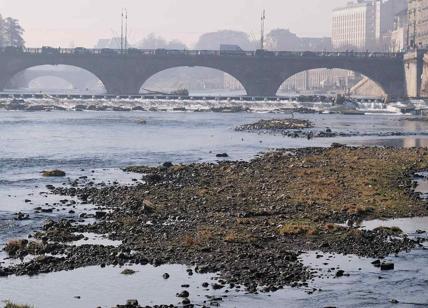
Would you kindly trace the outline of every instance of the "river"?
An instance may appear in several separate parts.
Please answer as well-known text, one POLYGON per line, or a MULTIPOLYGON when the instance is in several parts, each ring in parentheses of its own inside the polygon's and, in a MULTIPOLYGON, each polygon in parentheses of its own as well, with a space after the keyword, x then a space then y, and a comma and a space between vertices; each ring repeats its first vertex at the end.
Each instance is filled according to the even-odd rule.
MULTIPOLYGON (((305 139, 268 135, 260 135, 234 131, 234 127, 263 119, 291 117, 289 114, 255 113, 169 112, 80 112, 64 111, 40 112, 0 111, 0 246, 8 239, 24 237, 49 217, 72 217, 89 208, 43 213, 34 214, 34 207, 40 207, 58 197, 44 194, 46 184, 59 185, 82 176, 87 176, 95 182, 116 180, 124 184, 132 184, 137 176, 123 172, 119 169, 130 165, 156 165, 168 161, 183 163, 218 160, 216 153, 227 153, 232 160, 250 159, 259 153, 275 148, 324 147, 336 142, 352 145, 382 145, 407 147, 428 146, 428 122, 406 121, 407 116, 391 115, 359 115, 299 114, 294 117, 311 120, 320 131, 329 128, 335 132, 353 133, 357 132, 366 136, 305 139), (57 168, 67 172, 67 179, 42 178, 41 171, 57 168), (20 221, 14 220, 16 212, 28 213, 31 219, 20 221), (374 136, 378 134, 399 133, 403 135, 387 137, 374 136)), ((15 277, 0 280, 0 301, 8 299, 41 307, 94 307, 99 304, 106 307, 125 302, 130 298, 137 298, 144 304, 176 303, 177 299, 161 295, 166 290, 179 287, 179 280, 166 283, 152 278, 161 276, 165 269, 148 268, 137 268, 140 274, 132 278, 119 277, 117 268, 108 268, 103 271, 90 268, 72 272, 43 275, 35 278, 15 277), (118 287, 129 279, 126 290, 119 291, 118 287), (154 285, 147 282, 148 277, 154 281, 154 285), (99 288, 92 287, 95 283, 99 288)), ((383 274, 383 286, 379 286, 379 275, 366 259, 358 262, 365 271, 354 268, 350 269, 352 275, 339 284, 334 280, 327 282, 317 282, 326 292, 309 295, 302 290, 285 290, 269 296, 258 295, 231 294, 221 302, 224 307, 264 307, 273 306, 318 307, 318 304, 357 307, 388 306, 387 299, 396 299, 415 304, 428 304, 428 297, 424 291, 428 286, 427 276, 428 260, 427 250, 421 249, 398 257, 399 270, 393 273, 383 274), (390 292, 395 286, 398 292, 390 292)), ((203 303, 203 292, 195 286, 208 277, 194 277, 191 281, 195 301, 203 303)), ((167 269, 180 277, 185 276, 185 268, 178 266, 167 269)), ((337 257, 335 262, 349 262, 347 257, 337 257)), ((304 257, 307 263, 315 262, 310 254, 304 257)), ((220 296, 224 293, 213 291, 213 295, 220 296)))

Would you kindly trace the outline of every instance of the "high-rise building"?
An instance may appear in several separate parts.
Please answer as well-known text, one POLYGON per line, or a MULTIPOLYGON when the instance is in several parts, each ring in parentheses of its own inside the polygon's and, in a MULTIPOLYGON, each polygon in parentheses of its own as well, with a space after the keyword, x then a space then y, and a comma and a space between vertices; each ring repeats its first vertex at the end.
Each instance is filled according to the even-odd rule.
POLYGON ((408 9, 408 44, 409 48, 426 48, 428 45, 428 0, 409 0, 408 9))
POLYGON ((404 10, 395 16, 394 24, 394 28, 391 34, 390 47, 390 52, 401 52, 406 50, 408 45, 408 32, 409 27, 408 20, 408 10, 404 10))
POLYGON ((333 11, 332 34, 332 40, 333 48, 339 50, 388 50, 391 33, 394 27, 394 18, 399 12, 407 8, 407 0, 358 0, 355 2, 350 2, 344 7, 338 8, 333 11))
POLYGON ((333 11, 332 32, 332 44, 334 49, 350 49, 348 50, 355 49, 359 50, 372 49, 375 45, 375 16, 373 6, 369 3, 347 3, 349 4, 345 7, 338 8, 333 11))

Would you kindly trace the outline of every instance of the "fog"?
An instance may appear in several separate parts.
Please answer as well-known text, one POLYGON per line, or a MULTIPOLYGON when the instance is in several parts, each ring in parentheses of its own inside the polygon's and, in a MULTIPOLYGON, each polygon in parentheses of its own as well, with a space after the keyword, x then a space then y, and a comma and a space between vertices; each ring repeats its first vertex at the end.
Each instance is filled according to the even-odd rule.
POLYGON ((26 30, 25 35, 26 45, 36 47, 44 45, 70 47, 76 46, 93 47, 99 38, 107 38, 120 35, 120 13, 123 6, 129 10, 129 41, 138 41, 152 32, 169 39, 178 39, 190 46, 195 43, 201 33, 227 29, 245 31, 255 38, 260 36, 260 28, 259 22, 261 12, 264 7, 267 15, 266 26, 267 31, 277 28, 287 28, 301 36, 313 36, 317 37, 330 35, 331 12, 333 8, 344 4, 349 0, 218 0, 214 1, 202 0, 127 0, 117 1, 95 0, 75 0, 71 1, 61 0, 0 0, 0 14, 17 18, 26 30))

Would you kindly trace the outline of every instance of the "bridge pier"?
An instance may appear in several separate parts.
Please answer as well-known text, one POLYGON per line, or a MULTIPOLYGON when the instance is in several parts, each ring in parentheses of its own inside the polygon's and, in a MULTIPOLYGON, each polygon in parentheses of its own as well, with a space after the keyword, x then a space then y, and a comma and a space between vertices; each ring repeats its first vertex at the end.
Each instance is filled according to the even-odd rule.
POLYGON ((104 78, 100 80, 103 82, 103 83, 106 90, 107 94, 116 95, 135 95, 139 94, 141 86, 140 84, 134 81, 130 80, 122 80, 119 78, 110 78, 106 80, 105 78, 104 78))
POLYGON ((407 96, 412 98, 416 98, 421 96, 422 79, 421 77, 423 74, 423 59, 425 51, 423 50, 416 50, 408 52, 404 56, 405 81, 406 88, 406 92, 407 96))
POLYGON ((277 85, 274 81, 268 80, 255 80, 252 82, 248 82, 243 85, 247 93, 247 96, 260 96, 271 97, 276 96, 278 90, 280 85, 278 87, 277 85))

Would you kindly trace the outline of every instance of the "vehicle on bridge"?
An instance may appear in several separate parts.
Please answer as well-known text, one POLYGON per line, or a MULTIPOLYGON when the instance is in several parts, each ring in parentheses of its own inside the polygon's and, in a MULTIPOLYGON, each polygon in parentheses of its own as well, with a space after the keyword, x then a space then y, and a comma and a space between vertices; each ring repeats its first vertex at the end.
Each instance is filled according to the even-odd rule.
POLYGON ((119 53, 118 51, 113 49, 108 48, 104 48, 100 50, 100 54, 103 55, 111 56, 118 55, 119 53))
POLYGON ((75 49, 74 47, 74 52, 72 53, 79 55, 84 55, 91 54, 91 51, 88 49, 81 47, 76 47, 75 49))
POLYGON ((45 47, 42 47, 41 52, 42 54, 51 55, 55 55, 60 54, 60 50, 59 48, 55 48, 47 46, 43 46, 45 47))
POLYGON ((144 54, 144 51, 141 49, 134 48, 130 48, 128 49, 127 50, 127 54, 130 55, 140 55, 144 54))
POLYGON ((239 56, 246 55, 245 51, 241 49, 238 45, 222 44, 220 46, 220 55, 235 55, 239 56))
POLYGON ((256 56, 260 56, 264 57, 275 56, 275 52, 262 49, 257 49, 255 53, 256 56))
POLYGON ((156 49, 154 53, 156 55, 167 55, 167 50, 163 48, 158 48, 160 49, 156 49))

